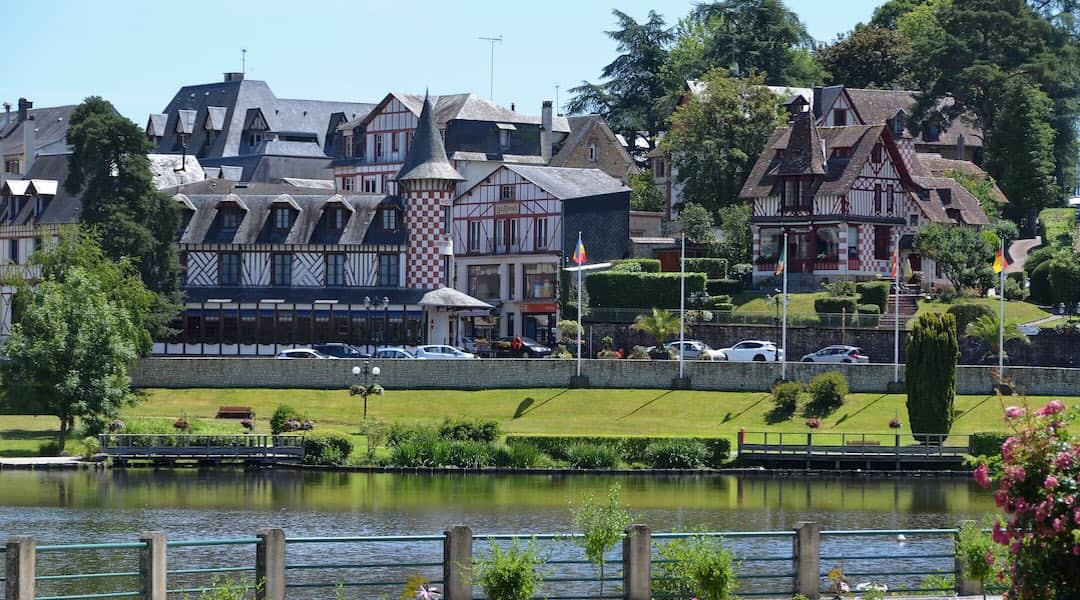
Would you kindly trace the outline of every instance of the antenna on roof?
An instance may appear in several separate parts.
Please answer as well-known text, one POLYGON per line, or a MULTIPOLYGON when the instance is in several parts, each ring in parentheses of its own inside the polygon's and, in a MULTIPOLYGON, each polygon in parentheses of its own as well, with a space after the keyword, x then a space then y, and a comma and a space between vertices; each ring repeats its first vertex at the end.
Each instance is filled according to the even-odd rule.
POLYGON ((557 83, 555 83, 555 108, 557 113, 560 108, 559 99, 559 95, 560 85, 557 83))
POLYGON ((242 67, 241 72, 242 74, 246 74, 246 55, 247 51, 246 49, 242 49, 242 67))
POLYGON ((490 73, 489 94, 489 98, 494 102, 493 89, 494 67, 494 47, 497 42, 501 44, 503 38, 501 34, 496 37, 491 37, 479 36, 478 39, 490 42, 491 59, 490 57, 490 73))

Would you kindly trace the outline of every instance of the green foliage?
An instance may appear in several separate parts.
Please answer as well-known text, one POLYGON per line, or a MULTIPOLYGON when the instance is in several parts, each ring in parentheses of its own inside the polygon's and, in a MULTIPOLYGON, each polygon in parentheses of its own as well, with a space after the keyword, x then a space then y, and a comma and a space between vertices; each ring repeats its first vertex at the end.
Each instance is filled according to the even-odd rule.
POLYGON ((842 85, 855 88, 910 89, 911 75, 907 67, 911 51, 911 42, 905 35, 893 29, 858 24, 852 32, 839 35, 831 45, 824 45, 815 50, 814 55, 818 63, 830 76, 828 80, 833 85, 842 85))
POLYGON ((223 576, 214 576, 210 588, 201 592, 198 600, 245 600, 258 597, 263 586, 261 581, 256 584, 247 579, 233 579, 223 576))
POLYGON ((640 264, 635 262, 617 262, 611 267, 610 271, 614 272, 637 273, 643 272, 640 264))
POLYGON ((727 600, 736 598, 738 583, 735 576, 734 554, 724 546, 721 538, 702 534, 686 539, 674 539, 660 546, 659 553, 663 561, 657 565, 658 576, 653 583, 659 597, 698 598, 704 600, 727 600))
POLYGON ((1013 301, 1025 301, 1028 297, 1028 290, 1024 287, 1022 283, 1018 283, 1014 278, 1007 278, 1003 289, 1006 300, 1013 301))
POLYGON ((935 261, 940 267, 944 276, 958 292, 973 288, 981 289, 992 285, 995 277, 991 267, 997 248, 996 242, 981 236, 976 229, 965 227, 956 227, 932 222, 921 229, 915 240, 915 249, 925 257, 935 261))
POLYGON ((453 418, 446 417, 439 427, 438 432, 439 436, 448 440, 463 440, 489 443, 497 440, 500 435, 500 427, 497 421, 485 419, 475 419, 453 418))
POLYGON ((724 258, 685 258, 685 271, 688 273, 705 273, 709 281, 710 280, 727 278, 729 265, 728 260, 724 258))
POLYGON ((490 466, 494 461, 495 449, 491 443, 471 440, 450 440, 438 442, 436 463, 440 466, 449 466, 476 469, 490 466))
POLYGON ((560 320, 556 325, 560 335, 560 340, 564 342, 572 341, 576 341, 579 335, 582 335, 584 330, 577 321, 569 320, 560 320))
POLYGON ((999 457, 1002 455, 1002 444, 1009 438, 1009 433, 981 431, 972 433, 970 439, 970 452, 972 456, 999 457))
POLYGON ((958 562, 961 564, 965 578, 981 581, 985 587, 994 575, 1003 571, 1007 573, 1009 556, 1006 547, 995 544, 990 533, 985 531, 974 521, 968 520, 960 524, 956 540, 955 551, 958 562))
POLYGON ((727 438, 675 438, 653 437, 549 436, 512 435, 506 438, 506 444, 512 446, 525 444, 534 446, 547 455, 558 460, 567 460, 569 447, 580 444, 604 445, 615 450, 622 462, 631 464, 648 463, 646 451, 649 446, 657 442, 673 439, 690 440, 703 444, 708 452, 707 466, 720 467, 729 458, 731 450, 731 441, 727 438))
POLYGON ((958 335, 966 335, 968 325, 985 316, 993 316, 995 312, 994 309, 984 304, 972 302, 966 302, 950 305, 946 312, 954 317, 958 335))
POLYGON ((616 468, 620 463, 618 451, 614 448, 606 445, 584 443, 578 443, 569 447, 566 452, 566 459, 571 467, 583 469, 607 469, 616 468))
POLYGON ((677 181, 684 186, 684 197, 709 211, 740 203, 738 198, 741 187, 774 128, 786 121, 778 96, 769 91, 762 76, 756 75, 743 79, 728 78, 725 69, 716 69, 704 75, 702 81, 708 93, 694 96, 688 103, 677 108, 671 119, 670 131, 661 141, 661 146, 677 171, 677 181))
POLYGON ((799 382, 791 381, 786 381, 775 385, 772 391, 772 398, 774 406, 774 413, 779 417, 787 417, 793 414, 796 409, 799 398, 803 390, 803 386, 799 382))
POLYGON ((857 298, 849 296, 847 297, 820 297, 814 299, 814 310, 819 314, 840 314, 845 313, 851 315, 855 314, 857 310, 857 298))
MULTIPOLYGON (((732 300, 732 296, 727 294, 723 294, 721 295, 717 295, 709 296, 704 305, 705 308, 717 310, 727 306, 733 306, 732 300)), ((731 310, 729 307, 727 310, 731 310)))
POLYGON ((493 456, 493 463, 496 467, 509 468, 534 468, 545 464, 547 458, 534 444, 523 443, 511 445, 501 445, 496 447, 493 456))
POLYGON ((739 279, 711 279, 706 282, 707 288, 707 292, 712 296, 733 296, 743 292, 745 288, 745 284, 743 280, 739 279))
POLYGON ((1042 248, 1031 253, 1025 263, 1025 271, 1028 275, 1030 284, 1030 296, 1033 301, 1045 304, 1071 303, 1080 300, 1080 282, 1080 261, 1070 247, 1066 248, 1058 247, 1042 248))
POLYGON ((645 360, 649 359, 647 349, 643 346, 635 345, 627 358, 635 360, 645 360))
POLYGON ((920 593, 930 596, 953 596, 955 593, 955 580, 954 576, 947 574, 932 573, 925 576, 919 584, 920 593))
POLYGON ((997 358, 999 351, 999 337, 1006 343, 1015 340, 1019 340, 1025 344, 1029 342, 1027 336, 1020 331, 1019 325, 1012 323, 1007 323, 1002 332, 1000 328, 1000 321, 996 313, 979 317, 976 321, 968 324, 964 331, 966 337, 979 340, 988 349, 985 355, 986 358, 997 358))
POLYGON ((870 304, 878 306, 880 314, 886 312, 891 287, 891 283, 886 281, 874 282, 861 282, 856 285, 856 291, 859 297, 859 305, 870 304))
MULTIPOLYGON (((954 169, 948 169, 943 175, 960 183, 962 187, 978 200, 981 206, 992 221, 1000 214, 1002 208, 996 199, 995 186, 994 180, 982 173, 969 173, 965 171, 954 169)), ((1006 247, 1008 247, 1008 242, 1017 239, 1018 235, 1013 235, 1007 240, 1006 247)), ((1010 223, 1015 231, 1015 224, 1010 223)))
POLYGON ((347 464, 350 455, 353 449, 353 444, 350 438, 345 435, 337 433, 305 434, 303 442, 305 464, 324 465, 333 465, 338 466, 347 464))
POLYGON ((473 559, 474 582, 483 590, 485 597, 491 600, 529 600, 541 591, 544 576, 542 570, 546 561, 537 549, 532 541, 523 548, 518 539, 513 539, 509 548, 504 550, 496 541, 491 540, 488 558, 473 559))
POLYGON ((840 372, 830 371, 813 378, 807 388, 811 398, 810 402, 806 408, 806 416, 824 416, 830 414, 842 406, 849 391, 848 381, 840 372))
POLYGON ((631 190, 631 210, 655 212, 662 212, 666 209, 664 196, 657 187, 654 177, 651 171, 647 169, 637 173, 631 174, 629 178, 629 186, 631 190))
POLYGON ((663 344, 665 340, 679 332, 679 319, 677 315, 666 310, 653 308, 651 314, 643 314, 636 317, 635 322, 631 325, 631 329, 640 331, 655 341, 657 346, 663 344))
POLYGON ((366 449, 365 458, 367 464, 374 464, 375 456, 378 448, 384 445, 387 441, 390 430, 390 426, 384 421, 376 417, 372 417, 361 421, 360 430, 366 439, 366 449))
POLYGON ((865 316, 877 318, 881 313, 880 307, 876 304, 861 304, 857 306, 857 310, 860 316, 865 316))
POLYGON ((752 203, 742 202, 721 207, 715 211, 716 215, 715 223, 720 229, 722 234, 721 238, 716 244, 716 251, 719 256, 725 258, 731 263, 749 263, 752 259, 752 231, 750 225, 750 220, 752 213, 752 203))
POLYGON ((63 449, 59 442, 53 441, 44 442, 39 445, 38 452, 38 456, 43 457, 56 457, 62 455, 63 449))
POLYGON ((82 457, 85 461, 91 459, 96 455, 101 452, 101 444, 99 439, 94 436, 90 436, 83 438, 82 443, 83 448, 82 457))
POLYGON ((303 420, 303 415, 290 405, 279 404, 270 419, 271 433, 275 435, 279 434, 285 431, 285 422, 292 420, 303 420))
POLYGON ((679 217, 679 221, 684 229, 687 241, 694 243, 704 244, 713 243, 715 239, 712 229, 712 217, 708 209, 700 204, 691 202, 685 204, 679 217))
POLYGON ((917 439, 924 439, 919 434, 945 434, 950 431, 954 416, 954 406, 956 382, 956 362, 959 355, 955 318, 951 314, 927 313, 919 316, 916 320, 908 342, 906 353, 906 364, 907 410, 911 429, 917 439))
POLYGON ((607 503, 598 503, 590 493, 578 509, 571 508, 571 519, 574 526, 582 532, 583 537, 578 540, 584 549, 587 560, 599 568, 600 592, 598 597, 603 597, 603 589, 605 565, 604 554, 613 548, 621 539, 622 533, 633 521, 628 509, 620 503, 620 490, 617 483, 609 487, 607 503))
POLYGON ((852 297, 856 296, 858 292, 858 288, 855 282, 848 280, 842 279, 830 282, 824 281, 821 284, 822 289, 830 296, 835 297, 852 297))
POLYGON ((636 258, 614 260, 612 270, 624 270, 628 272, 640 272, 657 273, 661 272, 661 263, 659 259, 636 258), (637 269, 626 268, 632 265, 637 266, 637 269))
POLYGON ((659 469, 693 469, 705 467, 709 456, 709 450, 701 441, 689 438, 671 438, 653 442, 646 447, 645 453, 646 463, 650 468, 659 469))

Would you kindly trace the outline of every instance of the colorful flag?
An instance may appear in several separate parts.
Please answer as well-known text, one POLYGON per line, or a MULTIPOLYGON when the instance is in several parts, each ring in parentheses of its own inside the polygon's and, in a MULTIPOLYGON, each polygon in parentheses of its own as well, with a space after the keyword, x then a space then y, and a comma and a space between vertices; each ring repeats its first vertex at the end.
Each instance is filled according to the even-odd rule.
POLYGON ((1009 267, 1010 263, 1002 246, 997 253, 993 265, 993 269, 995 273, 1001 273, 1009 267))
POLYGON ((577 265, 584 265, 587 261, 586 251, 579 233, 579 238, 577 246, 572 258, 573 262, 577 265))
POLYGON ((776 276, 780 276, 784 271, 786 267, 786 257, 787 251, 786 246, 782 248, 781 253, 776 266, 775 273, 776 276))
POLYGON ((898 274, 898 248, 894 248, 894 252, 892 257, 891 270, 891 278, 895 280, 898 274))

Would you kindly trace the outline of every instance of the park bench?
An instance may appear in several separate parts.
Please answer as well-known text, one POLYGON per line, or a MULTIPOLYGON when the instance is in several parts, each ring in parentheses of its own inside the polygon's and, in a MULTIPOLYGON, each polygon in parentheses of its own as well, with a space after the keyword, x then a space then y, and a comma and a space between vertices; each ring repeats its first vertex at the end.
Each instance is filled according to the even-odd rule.
POLYGON ((245 419, 253 419, 255 415, 254 411, 248 406, 219 406, 216 416, 216 418, 245 419))
POLYGON ((881 445, 880 441, 868 440, 848 440, 844 443, 848 446, 879 446, 881 445))

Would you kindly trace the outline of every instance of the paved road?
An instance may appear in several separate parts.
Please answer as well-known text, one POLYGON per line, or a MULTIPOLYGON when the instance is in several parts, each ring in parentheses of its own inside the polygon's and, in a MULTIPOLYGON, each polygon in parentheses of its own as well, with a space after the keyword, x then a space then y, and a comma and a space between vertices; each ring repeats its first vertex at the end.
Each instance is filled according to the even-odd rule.
POLYGON ((1007 273, 1018 272, 1022 272, 1026 261, 1027 255, 1041 244, 1041 239, 1037 236, 1034 238, 1017 240, 1012 243, 1009 249, 1009 254, 1013 261, 1006 270, 1007 273))

